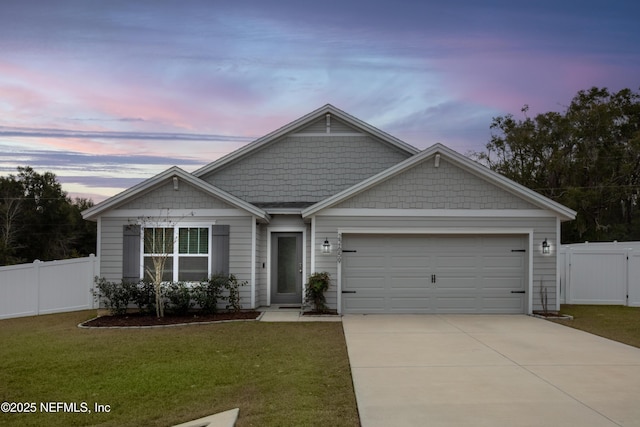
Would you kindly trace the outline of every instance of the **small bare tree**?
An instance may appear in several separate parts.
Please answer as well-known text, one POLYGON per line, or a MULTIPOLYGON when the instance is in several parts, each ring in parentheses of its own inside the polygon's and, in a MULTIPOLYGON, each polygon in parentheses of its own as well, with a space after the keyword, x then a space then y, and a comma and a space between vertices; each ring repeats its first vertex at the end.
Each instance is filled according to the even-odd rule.
POLYGON ((19 235, 25 229, 25 224, 21 217, 25 214, 25 209, 24 204, 25 198, 23 190, 18 182, 12 179, 3 179, 0 176, 0 265, 11 264, 21 261, 19 256, 14 256, 18 254, 17 250, 25 247, 24 242, 20 242, 19 235))
POLYGON ((151 266, 144 265, 144 271, 145 275, 152 283, 154 287, 156 311, 157 317, 164 317, 164 301, 163 288, 165 268, 168 259, 173 256, 174 251, 175 237, 174 229, 182 218, 176 220, 171 217, 168 208, 165 216, 161 214, 157 217, 138 217, 137 222, 141 227, 141 233, 143 233, 143 240, 145 257, 151 258, 151 266))
POLYGON ((540 298, 544 316, 548 316, 548 302, 547 289, 544 285, 542 277, 540 280, 540 298))
POLYGON ((144 236, 144 242, 145 248, 150 248, 152 265, 150 266, 144 265, 145 275, 148 276, 154 287, 156 311, 157 317, 164 317, 164 310, 162 286, 164 273, 167 260, 173 252, 174 237, 173 232, 173 228, 168 226, 164 227, 150 227, 146 226, 141 229, 144 236), (170 229, 170 240, 167 242, 168 232, 170 229), (170 246, 171 251, 167 250, 170 246))
POLYGON ((0 242, 4 248, 17 247, 17 238, 20 227, 18 220, 22 214, 22 203, 23 199, 19 198, 13 198, 5 197, 0 203, 0 242))

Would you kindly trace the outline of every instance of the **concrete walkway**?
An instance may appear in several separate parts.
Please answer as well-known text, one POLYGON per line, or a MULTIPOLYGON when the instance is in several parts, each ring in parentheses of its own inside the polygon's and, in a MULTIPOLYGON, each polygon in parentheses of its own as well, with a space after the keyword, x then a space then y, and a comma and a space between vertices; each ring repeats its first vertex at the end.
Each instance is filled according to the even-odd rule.
POLYGON ((234 427, 238 417, 239 412, 239 408, 235 408, 221 413, 215 414, 202 418, 177 425, 172 427, 234 427))
POLYGON ((303 316, 299 310, 270 310, 264 312, 260 318, 260 321, 267 322, 339 322, 342 320, 342 316, 332 315, 310 316, 304 315, 303 316))
POLYGON ((362 427, 394 426, 640 426, 640 349, 625 345, 543 320, 526 316, 474 315, 347 315, 342 317, 362 427))

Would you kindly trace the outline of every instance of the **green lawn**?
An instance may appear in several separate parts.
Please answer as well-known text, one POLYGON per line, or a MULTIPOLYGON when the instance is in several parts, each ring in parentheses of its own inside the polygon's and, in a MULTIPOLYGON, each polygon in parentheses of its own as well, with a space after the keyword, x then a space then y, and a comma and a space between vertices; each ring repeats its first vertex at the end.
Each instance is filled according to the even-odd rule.
POLYGON ((573 316, 574 320, 552 320, 555 322, 614 340, 640 348, 640 307, 613 306, 593 305, 561 305, 561 314, 568 314, 573 316))
POLYGON ((76 312, 36 317, 0 320, 0 402, 36 402, 38 414, 0 414, 0 425, 49 426, 93 425, 110 426, 168 426, 238 407, 240 411, 237 426, 358 426, 359 422, 344 336, 340 323, 301 322, 291 323, 239 322, 156 329, 118 330, 79 329, 75 325, 93 316, 94 312, 76 312), (86 403, 93 413, 41 413, 40 402, 47 402, 86 403), (110 413, 94 413, 94 404, 110 405, 110 413))

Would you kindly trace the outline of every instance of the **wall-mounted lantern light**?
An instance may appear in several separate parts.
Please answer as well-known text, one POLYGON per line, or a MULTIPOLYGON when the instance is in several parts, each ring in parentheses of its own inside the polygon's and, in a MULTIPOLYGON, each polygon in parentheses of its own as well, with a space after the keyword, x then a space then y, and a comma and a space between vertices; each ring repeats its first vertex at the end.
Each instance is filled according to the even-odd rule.
POLYGON ((542 253, 545 254, 549 254, 550 252, 550 246, 546 238, 545 239, 542 243, 542 253))
POLYGON ((331 252, 331 245, 327 238, 326 238, 322 245, 322 253, 325 254, 330 254, 331 252))

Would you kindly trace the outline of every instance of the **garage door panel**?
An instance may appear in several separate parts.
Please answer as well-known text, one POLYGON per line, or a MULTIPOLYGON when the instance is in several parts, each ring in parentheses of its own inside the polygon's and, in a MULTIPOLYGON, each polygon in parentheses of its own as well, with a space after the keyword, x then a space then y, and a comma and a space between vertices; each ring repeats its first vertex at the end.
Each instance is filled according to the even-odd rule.
POLYGON ((432 240, 428 242, 424 242, 423 236, 417 235, 390 235, 380 243, 386 244, 391 246, 422 249, 426 247, 433 247, 435 242, 432 240))
POLYGON ((525 309, 525 294, 512 294, 511 291, 524 291, 526 287, 526 254, 520 250, 526 248, 527 236, 428 236, 420 235, 404 236, 344 235, 343 248, 356 251, 343 253, 342 277, 342 289, 356 293, 343 294, 343 311, 347 313, 372 313, 376 312, 397 313, 413 312, 454 313, 523 313, 525 309))
POLYGON ((427 287, 426 281, 424 278, 416 277, 412 277, 392 276, 389 282, 390 286, 390 290, 395 291, 406 289, 417 289, 423 291, 425 287, 427 287))
POLYGON ((499 270, 511 269, 519 271, 523 269, 524 263, 524 257, 520 254, 516 255, 506 254, 500 254, 496 255, 484 255, 482 264, 484 269, 501 269, 499 270))
POLYGON ((353 268, 349 269, 347 277, 356 279, 361 278, 366 278, 385 277, 389 271, 382 266, 377 268, 353 268))
POLYGON ((471 276, 463 276, 459 275, 442 277, 440 274, 437 279, 437 290, 441 292, 443 291, 458 290, 472 291, 475 292, 478 285, 478 280, 475 275, 471 276))
POLYGON ((489 291, 495 290, 496 291, 508 290, 519 291, 525 291, 525 283, 521 277, 506 277, 486 277, 482 279, 481 286, 482 289, 489 291))
POLYGON ((378 289, 382 290, 385 289, 387 281, 385 277, 373 277, 364 277, 350 278, 346 285, 348 286, 343 286, 343 290, 347 291, 358 290, 371 290, 373 291, 378 289))
POLYGON ((390 266, 393 268, 403 268, 422 269, 426 269, 430 268, 431 263, 429 258, 424 256, 392 256, 390 266))
POLYGON ((447 297, 437 297, 435 301, 438 313, 466 313, 475 312, 475 310, 470 308, 476 306, 477 299, 475 297, 461 296, 456 297, 454 296, 447 297))
POLYGON ((444 251, 448 248, 452 248, 456 249, 461 248, 476 248, 481 246, 482 241, 480 236, 456 235, 449 235, 433 236, 433 235, 428 237, 433 244, 433 246, 437 247, 440 251, 444 251))
POLYGON ((380 268, 387 264, 386 257, 381 255, 362 254, 356 257, 351 256, 345 257, 345 265, 348 268, 366 268, 366 269, 379 267, 380 268))
POLYGON ((436 299, 437 313, 481 313, 506 314, 521 313, 525 310, 522 298, 512 297, 480 297, 476 298, 466 297, 440 297, 436 299))
POLYGON ((516 311, 521 313, 525 310, 523 298, 513 296, 509 297, 485 297, 482 301, 482 305, 485 313, 491 313, 510 314, 516 311))
POLYGON ((389 311, 396 313, 433 313, 431 298, 425 297, 408 298, 404 297, 392 297, 388 299, 389 305, 389 311))
POLYGON ((435 257, 435 263, 433 267, 439 271, 450 270, 475 270, 480 262, 477 256, 464 256, 453 254, 447 255, 439 255, 435 257))

